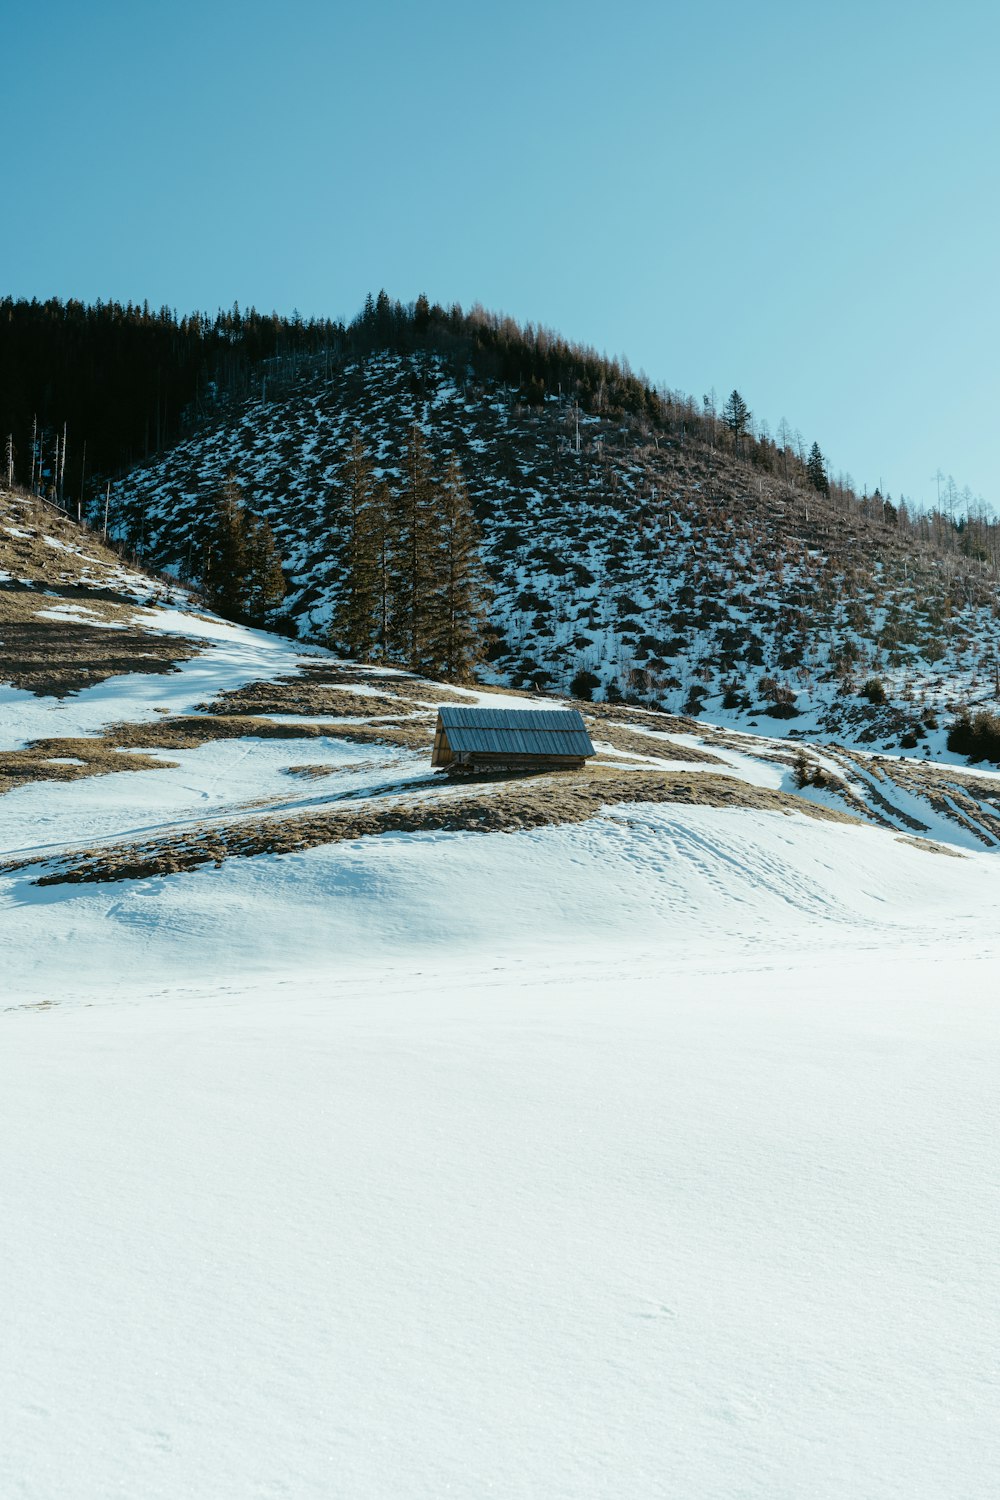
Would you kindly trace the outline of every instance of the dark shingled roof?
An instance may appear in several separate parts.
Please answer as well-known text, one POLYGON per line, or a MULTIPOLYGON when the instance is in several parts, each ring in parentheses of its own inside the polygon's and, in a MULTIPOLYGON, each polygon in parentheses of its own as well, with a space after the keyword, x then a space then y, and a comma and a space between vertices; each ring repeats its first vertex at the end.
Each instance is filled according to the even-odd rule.
POLYGON ((595 753, 580 713, 575 710, 519 710, 454 706, 440 706, 439 720, 453 754, 475 753, 586 757, 595 753))

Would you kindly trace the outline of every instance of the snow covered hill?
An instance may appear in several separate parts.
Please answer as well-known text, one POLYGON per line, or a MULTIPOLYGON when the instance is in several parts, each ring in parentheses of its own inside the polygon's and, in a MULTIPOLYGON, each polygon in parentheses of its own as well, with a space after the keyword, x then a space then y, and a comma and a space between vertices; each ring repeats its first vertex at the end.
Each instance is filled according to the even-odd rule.
POLYGON ((429 770, 431 731, 440 701, 537 702, 537 698, 436 684, 218 620, 23 496, 0 496, 0 1133, 1 1493, 29 1500, 206 1497, 573 1497, 925 1500, 991 1497, 999 1460, 995 1208, 1000 777, 949 764, 773 738, 621 704, 587 709, 598 755, 584 772, 453 785, 429 770))
POLYGON ((578 672, 594 676, 597 699, 624 697, 743 726, 772 724, 773 733, 827 737, 892 749, 924 745, 956 703, 993 697, 1000 632, 995 575, 981 560, 927 546, 874 515, 801 489, 685 438, 683 421, 672 439, 630 420, 582 414, 558 396, 527 407, 510 388, 457 375, 439 356, 381 354, 358 359, 232 407, 157 461, 131 473, 112 489, 112 528, 148 558, 183 574, 196 571, 206 505, 230 470, 239 477, 251 506, 269 518, 292 578, 288 609, 304 636, 324 641, 342 575, 339 470, 356 427, 387 477, 399 476, 408 427, 420 422, 435 453, 459 456, 482 522, 501 632, 490 662, 495 682, 567 692, 578 672))

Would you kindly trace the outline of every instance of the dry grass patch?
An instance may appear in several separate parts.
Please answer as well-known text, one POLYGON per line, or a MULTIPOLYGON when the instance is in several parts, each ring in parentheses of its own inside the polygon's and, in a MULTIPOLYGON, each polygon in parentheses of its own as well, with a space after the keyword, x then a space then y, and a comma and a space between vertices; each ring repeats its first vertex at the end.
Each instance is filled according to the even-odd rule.
MULTIPOLYGON (((695 719, 628 704, 587 703, 571 699, 565 701, 565 707, 578 709, 584 716, 585 720, 611 721, 623 725, 649 729, 658 732, 692 734, 701 737, 706 733, 706 728, 695 719)), ((550 703, 551 699, 543 700, 550 703)))
POLYGON ((610 722, 588 722, 585 716, 585 722, 594 739, 610 745, 615 749, 633 755, 661 760, 670 760, 719 766, 725 763, 705 749, 679 745, 665 737, 662 730, 635 729, 610 722))
POLYGON ((380 771, 386 768, 388 762, 372 760, 370 761, 357 761, 344 765, 320 763, 306 763, 293 765, 283 768, 283 774, 314 780, 350 774, 380 771))
POLYGON ((380 693, 361 693, 315 681, 309 677, 290 677, 271 682, 257 681, 224 693, 198 708, 209 714, 220 715, 300 715, 314 717, 370 718, 374 714, 399 714, 401 698, 380 693))
POLYGON ((41 781, 69 782, 111 773, 165 768, 177 764, 140 753, 120 751, 99 738, 53 738, 40 741, 24 749, 0 754, 0 795, 20 786, 41 781))
POLYGON ((295 714, 322 716, 369 718, 374 714, 399 714, 401 708, 417 710, 444 702, 463 703, 468 699, 434 684, 405 674, 389 677, 361 667, 354 671, 345 666, 306 662, 300 675, 250 683, 222 694, 202 707, 206 712, 218 714, 295 714), (351 690, 351 685, 376 689, 362 693, 351 690))
POLYGON ((525 777, 437 794, 394 798, 391 804, 371 804, 272 819, 242 819, 225 826, 208 827, 151 844, 85 850, 38 879, 38 884, 109 881, 176 873, 234 857, 297 852, 315 846, 393 833, 510 832, 585 821, 610 805, 626 803, 675 803, 801 813, 819 820, 855 824, 857 819, 731 778, 696 772, 624 772, 613 768, 591 767, 584 771, 525 777))
POLYGON ((162 718, 146 723, 121 723, 109 725, 99 737, 43 738, 18 751, 0 753, 0 794, 32 781, 70 781, 117 771, 160 769, 177 764, 141 753, 150 750, 189 750, 216 740, 248 738, 288 740, 329 739, 430 751, 431 735, 428 725, 405 720, 380 721, 373 724, 277 723, 271 720, 234 716, 191 715, 162 718))
POLYGON ((966 857, 960 850, 945 844, 937 843, 927 839, 911 835, 898 835, 897 842, 908 845, 926 852, 931 852, 953 858, 962 859, 966 857))
POLYGON ((0 568, 18 578, 45 585, 93 580, 95 574, 120 575, 123 565, 121 559, 94 534, 70 520, 66 514, 33 496, 6 492, 0 493, 0 568), (54 546, 46 541, 46 536, 64 545, 54 546))
POLYGON ((42 611, 74 603, 70 598, 6 585, 0 587, 0 681, 39 696, 64 697, 111 677, 128 673, 161 674, 176 672, 179 663, 200 654, 204 644, 184 637, 149 633, 133 620, 138 606, 133 602, 126 606, 85 593, 86 612, 71 620, 43 618, 42 611), (125 625, 126 629, 110 629, 87 622, 96 618, 125 625))

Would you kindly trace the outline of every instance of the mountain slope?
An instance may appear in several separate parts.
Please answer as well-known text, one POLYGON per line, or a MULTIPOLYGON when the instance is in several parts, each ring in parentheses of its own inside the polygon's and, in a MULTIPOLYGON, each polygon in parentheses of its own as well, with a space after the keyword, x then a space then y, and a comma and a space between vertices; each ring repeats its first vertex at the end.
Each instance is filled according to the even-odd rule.
POLYGON ((419 421, 438 457, 454 451, 462 463, 483 529, 485 554, 496 592, 493 681, 567 691, 580 672, 594 674, 597 697, 621 697, 742 725, 774 719, 781 733, 818 734, 887 747, 923 743, 945 706, 994 695, 999 637, 996 578, 985 562, 942 550, 848 503, 794 486, 685 436, 683 420, 673 434, 656 431, 631 418, 581 414, 571 402, 550 396, 528 405, 503 385, 456 374, 441 356, 376 353, 299 382, 276 400, 248 400, 113 488, 113 529, 146 557, 183 575, 195 572, 208 501, 230 469, 240 478, 251 506, 270 520, 292 581, 287 609, 306 638, 324 639, 342 577, 342 518, 337 478, 351 432, 357 427, 385 476, 398 479, 409 425, 419 421))
POLYGON ((224 860, 396 833, 512 831, 584 821, 629 803, 768 809, 873 824, 906 837, 918 836, 969 849, 1000 845, 1000 782, 994 774, 802 741, 794 754, 779 740, 627 704, 583 705, 598 758, 574 776, 488 778, 472 787, 443 780, 428 765, 436 707, 446 701, 527 703, 544 701, 428 682, 398 669, 343 662, 320 649, 227 623, 200 610, 183 590, 124 566, 118 556, 37 499, 0 493, 0 675, 0 795, 8 792, 6 855, 45 883, 105 880, 174 872, 224 860), (52 806, 59 807, 60 840, 33 840, 32 829, 50 824, 52 806))

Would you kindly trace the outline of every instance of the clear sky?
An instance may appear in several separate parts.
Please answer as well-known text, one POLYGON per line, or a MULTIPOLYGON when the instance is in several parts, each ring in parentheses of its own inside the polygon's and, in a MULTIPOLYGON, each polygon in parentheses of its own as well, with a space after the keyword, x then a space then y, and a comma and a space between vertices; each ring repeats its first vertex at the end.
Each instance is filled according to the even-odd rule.
POLYGON ((1000 7, 977 0, 931 6, 891 0, 611 3, 583 0, 354 0, 239 0, 95 0, 90 4, 9 0, 3 9, 4 147, 0 289, 12 295, 148 300, 184 311, 233 305, 352 317, 369 291, 491 307, 627 358, 654 380, 697 395, 737 388, 774 429, 782 415, 861 484, 927 501, 938 467, 1000 510, 996 449, 1000 163, 1000 7))

